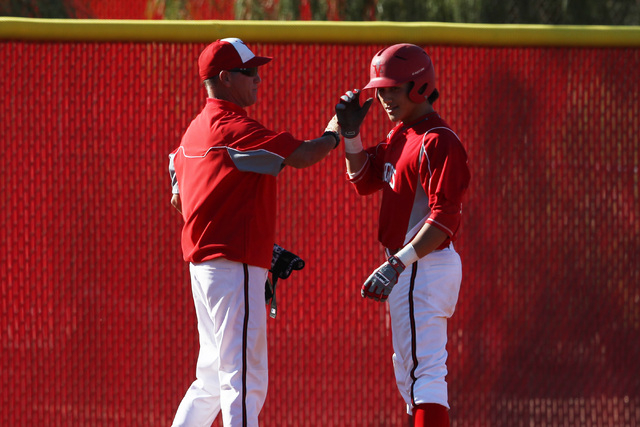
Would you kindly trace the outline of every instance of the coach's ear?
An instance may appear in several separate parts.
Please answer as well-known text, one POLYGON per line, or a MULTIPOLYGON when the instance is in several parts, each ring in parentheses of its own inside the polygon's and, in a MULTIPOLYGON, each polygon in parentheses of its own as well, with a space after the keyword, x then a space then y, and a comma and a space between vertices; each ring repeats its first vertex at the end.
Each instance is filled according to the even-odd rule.
POLYGON ((218 78, 219 76, 219 81, 224 85, 228 87, 232 86, 231 85, 230 78, 230 72, 226 70, 221 70, 219 73, 218 78))

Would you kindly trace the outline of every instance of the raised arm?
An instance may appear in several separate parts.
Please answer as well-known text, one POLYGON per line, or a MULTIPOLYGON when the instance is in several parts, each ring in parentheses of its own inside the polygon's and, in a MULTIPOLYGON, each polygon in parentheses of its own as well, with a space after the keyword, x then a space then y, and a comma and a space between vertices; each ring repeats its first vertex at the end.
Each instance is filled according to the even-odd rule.
POLYGON ((364 151, 360 135, 360 127, 374 99, 372 98, 367 99, 361 107, 359 100, 360 91, 357 89, 345 93, 341 98, 340 102, 335 106, 336 116, 341 129, 341 132, 345 139, 345 154, 347 166, 347 171, 351 177, 363 169, 368 157, 364 151))

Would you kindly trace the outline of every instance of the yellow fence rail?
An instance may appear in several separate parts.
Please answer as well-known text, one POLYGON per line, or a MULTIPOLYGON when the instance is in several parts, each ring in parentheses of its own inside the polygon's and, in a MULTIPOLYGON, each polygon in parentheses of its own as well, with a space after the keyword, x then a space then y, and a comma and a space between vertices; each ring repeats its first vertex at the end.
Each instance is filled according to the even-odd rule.
POLYGON ((574 47, 640 47, 640 26, 562 26, 540 25, 464 24, 426 22, 411 23, 389 22, 279 21, 213 21, 130 20, 42 19, 1 17, 0 21, 0 40, 54 41, 141 42, 205 42, 232 35, 249 42, 280 43, 327 43, 348 44, 408 42, 418 44, 472 46, 551 46, 574 47))

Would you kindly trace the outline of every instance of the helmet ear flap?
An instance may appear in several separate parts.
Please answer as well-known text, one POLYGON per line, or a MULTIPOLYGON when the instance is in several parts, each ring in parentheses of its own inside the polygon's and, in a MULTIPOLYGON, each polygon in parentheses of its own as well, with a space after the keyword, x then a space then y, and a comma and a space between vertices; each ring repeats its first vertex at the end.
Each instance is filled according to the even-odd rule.
MULTIPOLYGON (((416 89, 417 88, 412 88, 409 93, 409 98, 415 103, 422 103, 426 100, 425 91, 426 91, 428 86, 428 82, 426 82, 420 87, 416 89)), ((416 84, 413 81, 412 84, 416 84)))
POLYGON ((423 95, 426 90, 429 82, 423 84, 420 88, 415 88, 416 82, 412 81, 409 84, 408 92, 407 93, 410 100, 415 103, 421 103, 426 100, 426 96, 423 95))

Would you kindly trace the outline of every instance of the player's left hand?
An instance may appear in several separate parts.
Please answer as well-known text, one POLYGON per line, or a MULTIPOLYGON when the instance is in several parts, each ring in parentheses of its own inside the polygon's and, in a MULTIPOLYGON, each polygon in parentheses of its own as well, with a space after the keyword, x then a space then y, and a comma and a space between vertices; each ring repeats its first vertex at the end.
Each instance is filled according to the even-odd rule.
POLYGON ((342 135, 347 138, 353 138, 358 135, 362 123, 374 99, 372 98, 367 99, 361 107, 359 99, 360 92, 357 88, 352 91, 348 91, 343 95, 341 96, 340 101, 335 107, 336 115, 341 128, 342 135))
POLYGON ((394 286, 397 282, 399 276, 406 268, 402 262, 396 257, 392 256, 388 260, 372 273, 362 286, 361 293, 362 297, 373 299, 377 301, 386 301, 394 286))

